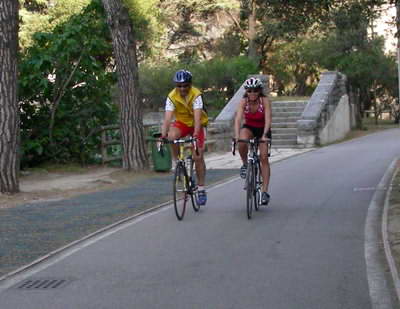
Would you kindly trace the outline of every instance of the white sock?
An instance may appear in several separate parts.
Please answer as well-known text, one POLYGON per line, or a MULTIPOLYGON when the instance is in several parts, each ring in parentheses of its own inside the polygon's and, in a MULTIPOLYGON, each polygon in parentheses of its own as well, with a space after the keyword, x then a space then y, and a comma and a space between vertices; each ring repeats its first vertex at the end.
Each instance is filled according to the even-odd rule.
POLYGON ((204 191, 205 189, 205 187, 203 186, 198 186, 198 191, 204 191))

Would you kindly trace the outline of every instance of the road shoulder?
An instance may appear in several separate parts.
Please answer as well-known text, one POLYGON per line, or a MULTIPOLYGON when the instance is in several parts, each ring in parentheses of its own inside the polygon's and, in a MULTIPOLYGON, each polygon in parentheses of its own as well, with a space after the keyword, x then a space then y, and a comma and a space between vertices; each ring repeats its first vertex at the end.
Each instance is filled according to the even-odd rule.
POLYGON ((385 252, 392 276, 398 299, 400 301, 400 280, 399 276, 400 264, 400 159, 398 159, 396 163, 396 169, 392 179, 390 185, 387 189, 387 197, 385 203, 385 214, 383 220, 383 226, 382 230, 385 247, 385 252))

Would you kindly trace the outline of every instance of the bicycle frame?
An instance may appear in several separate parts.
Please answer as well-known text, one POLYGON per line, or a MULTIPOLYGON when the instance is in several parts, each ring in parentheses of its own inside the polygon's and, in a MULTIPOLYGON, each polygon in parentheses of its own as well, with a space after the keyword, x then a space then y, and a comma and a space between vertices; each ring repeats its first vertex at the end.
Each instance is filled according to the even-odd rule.
MULTIPOLYGON (((265 142, 269 143, 269 140, 265 141, 260 141, 257 137, 252 139, 239 139, 237 142, 247 143, 249 146, 247 157, 247 167, 246 186, 245 186, 247 193, 247 215, 248 219, 251 219, 252 213, 253 203, 255 209, 258 210, 261 203, 261 189, 262 183, 260 163, 260 159, 258 154, 258 150, 259 144, 265 142)), ((235 156, 236 140, 232 140, 232 152, 235 156)))
POLYGON ((197 205, 196 198, 197 188, 195 184, 193 169, 192 147, 187 151, 185 144, 191 143, 197 154, 198 154, 196 138, 191 137, 184 139, 178 139, 170 141, 161 141, 159 148, 161 152, 163 143, 178 144, 179 150, 175 169, 175 173, 173 185, 174 206, 176 217, 177 215, 178 220, 182 220, 184 216, 187 202, 189 195, 191 200, 193 208, 196 212, 199 211, 199 205, 197 205), (183 194, 183 196, 179 195, 183 194))

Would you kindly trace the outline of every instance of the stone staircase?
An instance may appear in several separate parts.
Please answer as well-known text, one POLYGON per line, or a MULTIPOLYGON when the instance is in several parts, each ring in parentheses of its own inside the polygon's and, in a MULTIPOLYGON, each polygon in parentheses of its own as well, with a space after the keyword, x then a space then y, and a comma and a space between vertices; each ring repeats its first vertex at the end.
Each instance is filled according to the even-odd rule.
POLYGON ((297 139, 297 120, 300 119, 302 113, 308 101, 276 101, 272 103, 272 148, 298 148, 297 139))
MULTIPOLYGON (((272 148, 302 148, 297 143, 297 120, 301 118, 302 113, 308 101, 276 101, 272 103, 272 148)), ((221 151, 230 151, 230 142, 233 135, 233 131, 232 122, 228 121, 225 125, 218 124, 218 122, 210 122, 208 127, 207 134, 206 149, 208 152, 221 151)))

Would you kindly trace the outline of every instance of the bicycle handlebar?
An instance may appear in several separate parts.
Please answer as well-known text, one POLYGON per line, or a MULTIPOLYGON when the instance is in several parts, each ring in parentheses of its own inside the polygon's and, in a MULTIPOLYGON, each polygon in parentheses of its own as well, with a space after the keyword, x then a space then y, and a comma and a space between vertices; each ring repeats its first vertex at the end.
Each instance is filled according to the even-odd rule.
POLYGON ((162 143, 167 144, 174 144, 191 143, 195 143, 197 142, 197 138, 193 137, 189 137, 189 138, 171 140, 165 139, 162 140, 162 143))
POLYGON ((252 138, 254 139, 238 139, 237 142, 250 143, 248 144, 255 143, 264 143, 268 142, 268 138, 267 140, 261 140, 257 138, 252 138))
POLYGON ((159 139, 158 151, 161 152, 162 152, 162 146, 165 144, 180 144, 191 143, 194 147, 197 156, 199 154, 197 142, 198 139, 195 137, 188 137, 190 138, 177 139, 173 140, 169 140, 165 138, 163 138, 159 139))
POLYGON ((264 140, 260 140, 259 138, 247 139, 240 139, 236 140, 235 138, 232 138, 232 154, 235 155, 236 145, 236 144, 240 142, 243 143, 253 144, 258 143, 269 143, 270 141, 270 139, 264 140))

